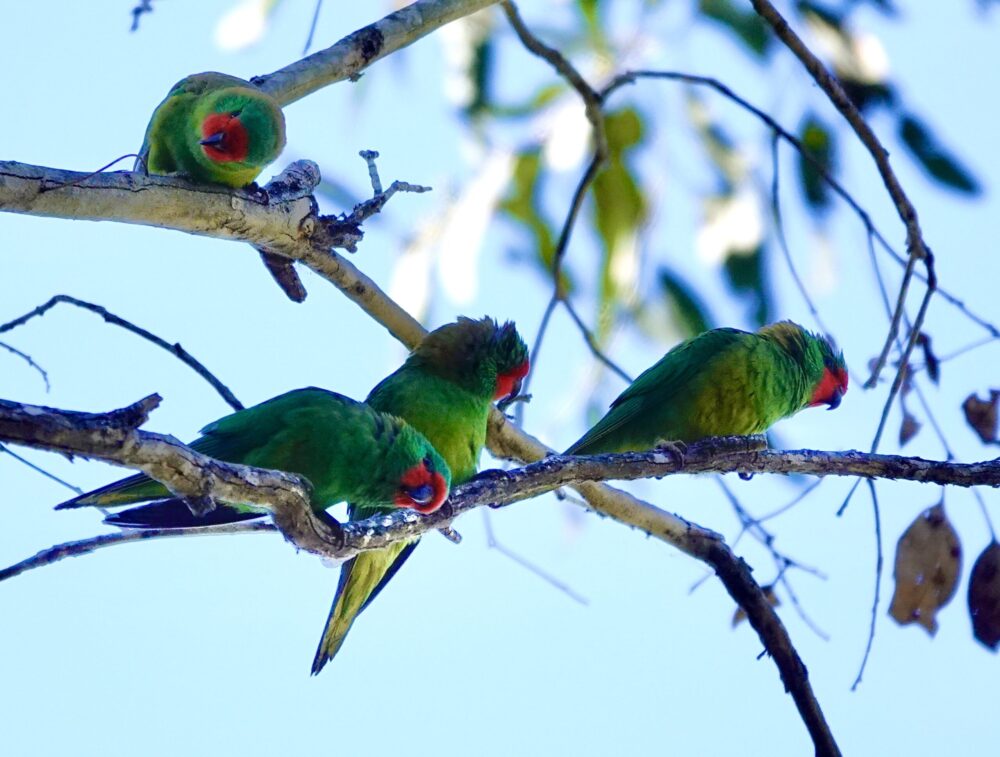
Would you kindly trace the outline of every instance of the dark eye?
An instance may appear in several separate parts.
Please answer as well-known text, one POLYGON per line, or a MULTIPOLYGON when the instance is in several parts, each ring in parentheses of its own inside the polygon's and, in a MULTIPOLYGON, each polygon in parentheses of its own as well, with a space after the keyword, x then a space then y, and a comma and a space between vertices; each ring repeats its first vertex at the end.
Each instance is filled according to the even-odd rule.
POLYGON ((423 464, 427 469, 429 471, 433 472, 435 469, 433 461, 430 455, 428 455, 422 460, 423 464))
POLYGON ((428 504, 433 499, 434 493, 433 487, 429 484, 423 484, 406 490, 409 497, 416 503, 422 505, 428 504))
POLYGON ((234 118, 238 118, 241 114, 242 113, 242 109, 238 110, 237 110, 230 113, 230 117, 234 118))

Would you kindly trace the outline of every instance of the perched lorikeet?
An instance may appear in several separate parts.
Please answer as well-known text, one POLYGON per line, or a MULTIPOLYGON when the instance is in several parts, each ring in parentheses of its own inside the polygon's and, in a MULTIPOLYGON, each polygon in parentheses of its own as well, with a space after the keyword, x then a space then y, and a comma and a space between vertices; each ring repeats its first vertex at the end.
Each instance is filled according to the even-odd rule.
MULTIPOLYGON (((461 318, 428 334, 399 369, 380 382, 369 394, 367 401, 375 409, 401 417, 425 435, 445 459, 451 471, 453 485, 461 483, 474 476, 485 440, 488 415, 493 401, 515 396, 529 367, 527 347, 511 322, 500 326, 489 317, 478 320, 461 318)), ((396 543, 387 549, 365 552, 343 564, 336 595, 312 667, 312 673, 317 674, 338 651, 356 616, 369 605, 415 549, 419 540, 396 543)), ((366 503, 352 502, 348 510, 351 520, 367 518, 384 510, 366 503)))
MULTIPOLYGON (((285 146, 285 125, 281 108, 272 98, 246 81, 226 74, 207 72, 186 77, 175 85, 154 112, 148 125, 140 155, 150 174, 183 174, 197 182, 221 184, 236 188, 251 184, 264 168, 276 159, 285 146)), ((141 170, 142 163, 137 161, 136 170, 141 170)))
MULTIPOLYGON (((151 174, 182 174, 197 182, 214 183, 238 188, 251 184, 266 166, 276 159, 285 146, 285 127, 283 114, 278 104, 269 96, 242 79, 219 73, 207 72, 187 77, 176 84, 154 112, 148 125, 136 170, 146 169, 151 174)), ((296 302, 303 302, 306 291, 290 259, 258 246, 261 256, 270 273, 289 298, 296 302)))
POLYGON ((565 453, 584 454, 648 450, 665 441, 690 442, 713 436, 761 434, 774 423, 805 408, 824 404, 836 409, 848 387, 848 374, 843 356, 826 338, 812 334, 796 324, 785 320, 750 333, 730 328, 713 329, 683 342, 638 377, 612 404, 607 414, 565 453))
MULTIPOLYGON (((448 495, 450 483, 449 467, 427 439, 406 422, 339 394, 311 387, 288 392, 255 406, 224 417, 202 429, 202 436, 190 445, 195 450, 224 461, 280 470, 305 476, 313 486, 312 505, 318 511, 345 500, 373 505, 407 507, 426 514, 439 508, 448 495)), ((205 517, 195 517, 182 500, 174 498, 124 511, 105 519, 113 525, 140 528, 189 528, 261 517, 264 511, 246 506, 220 505, 205 517)), ((169 490, 141 473, 59 504, 57 509, 91 506, 111 507, 171 497, 169 490)))

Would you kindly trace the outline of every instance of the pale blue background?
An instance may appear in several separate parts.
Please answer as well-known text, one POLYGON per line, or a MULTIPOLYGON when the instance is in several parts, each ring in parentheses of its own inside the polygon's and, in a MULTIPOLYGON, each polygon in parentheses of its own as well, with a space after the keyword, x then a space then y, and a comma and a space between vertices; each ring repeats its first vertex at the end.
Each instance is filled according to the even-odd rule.
MULTIPOLYGON (((215 537, 123 546, 35 571, 0 586, 0 752, 6 754, 189 755, 293 753, 450 755, 573 754, 798 755, 812 753, 805 730, 751 629, 730 630, 732 603, 714 580, 688 594, 705 569, 663 544, 547 496, 490 516, 497 536, 588 597, 583 608, 487 546, 480 513, 460 519, 461 548, 432 534, 376 604, 359 620, 341 655, 316 679, 307 674, 338 574, 272 536, 215 537)), ((154 229, 4 215, 0 215, 0 323, 61 292, 92 300, 190 350, 250 405, 293 387, 318 384, 361 398, 404 354, 388 334, 327 283, 305 273, 310 298, 300 307, 285 300, 249 248, 154 229)), ((939 500, 940 489, 910 484, 881 484, 886 569, 874 652, 861 689, 849 693, 866 637, 872 595, 874 546, 870 503, 863 487, 843 519, 833 517, 851 481, 832 480, 774 524, 781 549, 830 575, 826 582, 795 572, 791 578, 810 615, 832 638, 824 643, 787 606, 781 610, 841 745, 847 754, 986 754, 997 748, 998 658, 973 641, 964 601, 968 569, 988 538, 979 509, 968 492, 950 491, 945 504, 966 548, 962 584, 933 643, 920 628, 898 629, 886 616, 894 541, 920 509, 939 500)), ((211 42, 219 8, 201 3, 157 3, 137 34, 127 34, 129 3, 10 3, 3 9, 0 158, 89 171, 137 147, 150 113, 173 82, 193 71, 220 70, 246 76, 274 70, 300 55, 313 3, 285 2, 264 42, 241 54, 223 54, 211 42)), ((888 119, 875 118, 937 254, 941 283, 998 322, 996 89, 1000 58, 995 17, 976 15, 972 3, 905 3, 906 20, 894 26, 865 11, 857 19, 882 36, 907 100, 970 165, 988 189, 983 199, 969 203, 937 190, 898 152, 888 119)), ((361 196, 368 182, 358 149, 379 149, 383 176, 432 185, 435 193, 394 197, 384 215, 371 221, 355 262, 378 282, 388 283, 400 248, 472 173, 461 146, 466 136, 442 90, 443 44, 438 34, 371 68, 358 85, 338 84, 288 108, 289 159, 307 155, 361 196)), ((0 397, 68 408, 110 410, 157 390, 165 397, 148 428, 187 438, 228 408, 199 378, 176 360, 83 312, 60 309, 2 339, 32 354, 50 373, 52 392, 19 360, 0 352, 0 397)), ((652 202, 658 222, 649 242, 654 253, 721 296, 718 273, 690 255, 707 175, 682 121, 677 85, 649 83, 630 91, 654 117, 654 146, 641 168, 665 188, 652 202)), ((832 111, 786 55, 768 83, 716 32, 686 27, 687 10, 677 8, 665 30, 646 30, 663 45, 650 64, 718 76, 756 103, 791 119, 805 97, 832 121, 832 111)), ((69 492, 0 454, 0 562, 8 564, 51 544, 101 532, 95 512, 51 512, 69 492)), ((858 377, 881 344, 886 324, 873 287, 860 223, 842 211, 832 218, 836 283, 818 302, 858 377)), ((461 312, 515 319, 532 340, 549 288, 508 255, 527 243, 506 225, 494 224, 479 257, 483 282, 469 305, 435 294, 427 323, 438 326, 461 312)), ((592 360, 566 319, 559 316, 534 384, 527 429, 561 449, 581 433, 592 360)), ((868 448, 885 394, 853 388, 836 414, 809 411, 779 427, 783 444, 827 449, 868 448)), ((945 364, 941 388, 925 387, 953 447, 963 461, 993 457, 963 424, 958 408, 966 394, 997 385, 997 350, 991 346, 945 364)), ((652 501, 734 537, 736 522, 713 480, 678 478, 629 486, 652 501)), ((845 181, 891 240, 901 245, 904 235, 867 156, 847 138, 845 181)), ((381 16, 385 5, 328 3, 316 36, 322 46, 381 16)), ((939 299, 930 310, 930 332, 941 355, 983 334, 939 299)), ((501 90, 523 99, 550 73, 527 53, 506 47, 501 90)), ((730 483, 752 510, 763 513, 795 496, 798 484, 760 477, 730 483)), ((106 466, 16 450, 85 488, 120 475, 106 466)), ((616 358, 635 373, 654 361, 664 348, 630 338, 612 345, 616 358)), ((773 265, 779 315, 810 323, 782 263, 773 265)), ((797 258, 807 270, 814 238, 789 190, 789 232, 797 258)), ((749 117, 706 94, 720 118, 738 135, 759 134, 749 117)), ((738 545, 766 583, 774 573, 767 555, 747 538, 738 545)), ((926 427, 906 452, 941 458, 941 447, 926 427)), ((739 308, 720 298, 715 311, 732 325, 746 325, 739 308)), ((581 234, 570 257, 591 261, 592 242, 581 234)), ((598 401, 610 400, 622 387, 608 377, 598 401)), ((993 518, 1000 518, 996 492, 985 492, 993 518)), ((893 451, 895 417, 883 449, 893 451)), ((571 188, 580 167, 559 179, 571 188)))

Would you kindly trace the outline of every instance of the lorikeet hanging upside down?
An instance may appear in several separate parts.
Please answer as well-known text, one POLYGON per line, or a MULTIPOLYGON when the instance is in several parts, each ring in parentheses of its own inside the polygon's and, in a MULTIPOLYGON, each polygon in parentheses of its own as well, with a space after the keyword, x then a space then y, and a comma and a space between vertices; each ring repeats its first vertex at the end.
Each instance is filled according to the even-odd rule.
MULTIPOLYGON (((189 446, 219 460, 284 471, 305 476, 313 486, 312 505, 319 512, 343 500, 390 507, 407 507, 426 514, 437 510, 447 498, 451 478, 448 466, 427 439, 406 422, 339 394, 316 388, 297 389, 223 418, 203 428, 201 437, 189 446)), ((164 500, 109 516, 105 521, 116 526, 140 528, 190 528, 262 517, 266 512, 243 505, 220 505, 203 517, 194 516, 183 501, 172 497, 164 486, 141 473, 59 504, 57 509, 91 506, 111 507, 152 500, 164 500)))
MULTIPOLYGON (((478 320, 463 318, 429 333, 399 369, 383 380, 371 392, 366 401, 375 409, 401 417, 426 436, 446 460, 456 486, 474 476, 486 437, 487 422, 492 402, 516 396, 529 367, 527 347, 511 322, 500 326, 489 317, 478 320)), ((365 552, 343 564, 337 592, 311 669, 314 675, 338 652, 356 616, 369 605, 415 549, 419 540, 397 543, 383 550, 365 552)), ((348 511, 351 520, 367 518, 384 510, 366 503, 352 501, 348 511)))
POLYGON ((848 387, 848 375, 844 358, 826 338, 812 334, 793 322, 785 321, 763 327, 754 334, 730 328, 710 330, 683 342, 638 377, 612 404, 609 412, 565 453, 576 455, 648 450, 665 441, 691 442, 713 436, 761 434, 779 420, 810 406, 826 405, 831 409, 838 407, 848 387))
POLYGON ((222 184, 236 189, 252 183, 265 167, 276 159, 285 145, 285 126, 282 111, 273 99, 244 80, 221 73, 207 72, 186 77, 175 85, 154 112, 148 125, 136 170, 142 170, 142 160, 150 174, 182 174, 197 182, 222 184))

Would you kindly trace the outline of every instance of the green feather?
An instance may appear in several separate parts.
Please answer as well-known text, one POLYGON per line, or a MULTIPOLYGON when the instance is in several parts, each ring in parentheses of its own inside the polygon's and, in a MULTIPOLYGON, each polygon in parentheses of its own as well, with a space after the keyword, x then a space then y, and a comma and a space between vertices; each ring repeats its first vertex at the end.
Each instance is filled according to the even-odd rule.
MULTIPOLYGON (((401 417, 426 436, 445 459, 452 473, 452 482, 457 485, 475 475, 486 435, 487 420, 499 377, 525 364, 528 358, 527 348, 511 322, 500 326, 489 317, 478 320, 460 318, 457 322, 443 326, 427 335, 401 367, 377 385, 366 400, 375 409, 401 417)), ((345 563, 324 633, 314 659, 312 671, 316 675, 337 652, 356 617, 385 586, 416 546, 418 539, 383 550, 365 552, 345 563)), ((366 518, 385 510, 352 501, 348 510, 351 521, 366 518)))
POLYGON ((177 83, 154 112, 147 128, 136 169, 146 168, 151 174, 182 174, 197 182, 222 184, 233 187, 241 187, 252 183, 264 167, 275 160, 285 146, 284 117, 278 104, 272 98, 244 80, 224 74, 207 72, 190 76, 177 83), (202 144, 202 123, 209 114, 237 113, 248 137, 247 154, 240 160, 222 162, 211 158, 202 144))
MULTIPOLYGON (((375 411, 369 406, 333 392, 315 388, 295 390, 211 423, 202 430, 203 436, 190 445, 193 449, 224 461, 286 471, 307 477, 312 486, 312 506, 319 511, 346 500, 373 505, 391 505, 400 491, 402 474, 428 459, 449 484, 451 475, 445 462, 424 436, 400 419, 375 411)), ((87 506, 114 506, 170 497, 169 490, 142 474, 118 482, 60 504, 57 509, 87 506)), ((184 503, 176 500, 180 525, 191 525, 184 503)), ((157 527, 164 527, 162 506, 158 511, 157 527)), ((235 514, 254 509, 237 503, 235 514)), ((133 525, 142 526, 132 513, 133 525)))
POLYGON ((707 331, 678 345, 640 376, 613 402, 607 414, 565 453, 588 454, 650 449, 663 440, 691 442, 711 436, 761 434, 776 422, 808 406, 827 368, 847 374, 843 359, 826 339, 811 334, 792 322, 780 322, 751 333, 729 328, 707 331))

